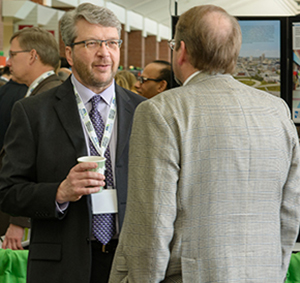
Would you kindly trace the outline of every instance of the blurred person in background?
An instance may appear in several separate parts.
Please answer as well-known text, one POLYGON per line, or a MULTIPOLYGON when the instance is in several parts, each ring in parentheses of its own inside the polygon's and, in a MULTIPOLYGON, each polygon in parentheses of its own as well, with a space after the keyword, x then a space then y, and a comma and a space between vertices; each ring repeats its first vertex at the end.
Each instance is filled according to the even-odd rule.
POLYGON ((9 69, 9 66, 7 66, 3 67, 0 71, 0 87, 7 83, 11 78, 11 73, 9 69))
MULTIPOLYGON (((13 105, 16 101, 25 97, 28 87, 24 84, 20 84, 15 81, 13 76, 7 83, 0 87, 0 169, 2 164, 1 164, 4 152, 3 147, 4 137, 10 122, 11 118, 11 113, 13 105)), ((0 210, 0 236, 4 236, 10 223, 11 220, 16 224, 17 219, 9 216, 8 214, 2 213, 0 210)), ((22 248, 21 245, 21 239, 23 236, 23 227, 19 227, 22 229, 20 238, 16 239, 16 247, 18 246, 22 248)), ((25 226, 29 226, 28 221, 25 226)), ((13 249, 17 249, 12 246, 10 247, 13 249)))
POLYGON ((44 29, 37 27, 32 27, 30 28, 25 28, 14 33, 10 40, 10 45, 9 58, 7 62, 11 72, 18 82, 26 84, 28 86, 28 90, 26 97, 35 95, 45 91, 61 84, 59 77, 55 74, 55 70, 59 69, 60 59, 58 45, 53 35, 44 29))
POLYGON ((57 71, 57 74, 62 81, 64 81, 72 74, 72 70, 70 65, 65 57, 60 57, 60 66, 57 71))
POLYGON ((135 88, 135 84, 137 80, 134 74, 128 70, 119 70, 115 76, 116 83, 117 83, 121 86, 130 90, 133 92, 137 93, 136 89, 135 88), (125 87, 126 86, 128 87, 125 87))
POLYGON ((119 74, 119 71, 115 76, 115 82, 120 86, 126 89, 130 90, 129 82, 126 79, 123 75, 119 74))
MULTIPOLYGON (((2 149, 4 141, 5 134, 9 125, 11 118, 11 113, 14 103, 18 100, 25 97, 25 96, 27 92, 28 88, 25 84, 21 84, 17 83, 13 77, 6 83, 6 84, 0 87, 0 149, 2 149)), ((0 167, 1 169, 1 164, 0 167)))
POLYGON ((146 65, 146 66, 135 84, 136 91, 141 95, 146 98, 151 98, 164 91, 174 87, 177 87, 178 85, 173 78, 171 63, 163 60, 156 60, 146 65))
MULTIPOLYGON (((16 81, 27 86, 27 91, 24 97, 34 96, 46 91, 63 83, 55 73, 60 61, 58 44, 52 34, 44 29, 37 27, 32 27, 20 30, 13 34, 10 40, 9 58, 7 61, 7 65, 16 81)), ((30 219, 25 217, 10 217, 10 224, 7 230, 2 246, 3 249, 23 249, 21 241, 24 235, 24 228, 30 228, 30 219)), ((17 88, 21 91, 25 87, 16 86, 15 82, 10 83, 14 85, 14 89, 17 88)), ((7 96, 10 100, 9 93, 14 90, 7 89, 6 98, 7 96)), ((1 156, 1 160, 6 153, 4 149, 2 149, 1 156)))

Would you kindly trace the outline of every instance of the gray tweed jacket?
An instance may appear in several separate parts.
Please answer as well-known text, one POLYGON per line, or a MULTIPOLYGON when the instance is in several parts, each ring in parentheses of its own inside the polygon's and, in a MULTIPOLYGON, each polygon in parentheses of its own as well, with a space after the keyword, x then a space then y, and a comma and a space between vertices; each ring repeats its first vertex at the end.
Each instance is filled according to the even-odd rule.
POLYGON ((287 106, 283 100, 269 94, 244 85, 229 75, 208 75, 201 72, 184 86, 170 90, 140 104, 135 113, 130 145, 128 198, 125 219, 111 274, 110 283, 123 282, 184 282, 188 283, 219 282, 264 282, 282 283, 286 274, 292 249, 299 231, 300 215, 300 155, 298 137, 287 106))

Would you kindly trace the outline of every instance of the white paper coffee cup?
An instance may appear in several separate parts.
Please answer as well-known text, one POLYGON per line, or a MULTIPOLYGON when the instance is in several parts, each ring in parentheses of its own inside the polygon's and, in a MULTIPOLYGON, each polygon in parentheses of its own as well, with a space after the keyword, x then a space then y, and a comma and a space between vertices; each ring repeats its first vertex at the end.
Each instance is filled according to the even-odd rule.
POLYGON ((76 160, 80 163, 87 162, 93 162, 97 163, 98 167, 90 170, 91 171, 97 172, 103 174, 104 174, 105 168, 105 163, 106 159, 105 157, 97 156, 84 156, 79 158, 76 160))
MULTIPOLYGON (((80 157, 76 160, 80 163, 87 162, 93 162, 97 163, 98 166, 96 168, 88 170, 91 171, 100 173, 104 175, 105 169, 105 163, 106 159, 105 157, 97 156, 82 156, 84 157, 80 157)), ((101 189, 98 193, 102 191, 103 187, 101 187, 101 189)))

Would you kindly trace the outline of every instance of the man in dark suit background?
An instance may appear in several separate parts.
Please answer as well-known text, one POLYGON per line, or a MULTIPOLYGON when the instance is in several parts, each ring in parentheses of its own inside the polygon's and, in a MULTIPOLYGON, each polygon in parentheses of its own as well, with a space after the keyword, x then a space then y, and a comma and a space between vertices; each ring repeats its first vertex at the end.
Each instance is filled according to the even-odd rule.
MULTIPOLYGON (((0 150, 3 146, 4 137, 10 121, 11 113, 12 108, 15 102, 25 96, 28 88, 25 84, 20 84, 10 79, 7 83, 0 87, 0 150)), ((10 222, 9 219, 9 215, 5 214, 0 211, 0 236, 5 234, 10 222)), ((1 162, 2 156, 1 154, 0 160, 1 162)), ((2 150, 1 153, 2 155, 2 150)), ((1 163, 0 166, 1 168, 1 163)))
MULTIPOLYGON (((28 88, 25 97, 36 95, 59 85, 62 83, 58 76, 54 73, 59 66, 60 61, 58 45, 53 35, 44 29, 36 27, 32 27, 30 28, 25 28, 14 33, 10 40, 10 45, 9 57, 7 64, 13 77, 16 81, 25 84, 28 88)), ((5 238, 3 243, 2 248, 19 249, 23 249, 21 242, 24 232, 24 228, 30 228, 30 219, 22 217, 10 217, 10 224, 5 234, 5 238)), ((6 95, 6 102, 9 102, 9 96, 16 88, 16 84, 6 95)), ((2 107, 6 108, 4 115, 9 111, 5 101, 1 101, 2 107)), ((8 124, 8 121, 5 128, 6 131, 8 124)), ((12 93, 12 97, 17 94, 12 93)), ((1 152, 1 156, 5 153, 1 152)))
POLYGON ((6 84, 11 78, 11 74, 8 66, 5 66, 1 68, 0 71, 1 76, 0 77, 0 87, 6 84))
POLYGON ((11 125, 7 133, 5 148, 6 154, 3 160, 3 167, 0 174, 0 209, 10 214, 26 216, 32 218, 32 226, 29 253, 27 276, 28 283, 41 282, 62 282, 66 283, 81 282, 107 282, 119 232, 122 226, 125 210, 127 194, 128 150, 133 115, 136 107, 144 98, 116 85, 113 79, 118 67, 120 56, 120 38, 121 24, 111 11, 85 2, 64 15, 61 21, 62 38, 66 46, 66 57, 72 68, 73 74, 62 85, 35 97, 21 100, 16 103, 13 111, 11 125), (92 194, 100 191, 100 186, 104 186, 104 175, 86 170, 95 168, 95 163, 77 163, 78 157, 90 154, 89 133, 78 112, 89 113, 92 107, 91 99, 95 96, 101 96, 98 108, 105 124, 114 101, 116 101, 116 116, 109 144, 113 177, 113 186, 116 190, 118 207, 115 226, 116 232, 112 239, 106 244, 100 243, 92 232, 93 227, 92 194))
POLYGON ((60 60, 58 43, 52 34, 44 29, 37 27, 32 27, 30 28, 25 28, 14 33, 10 40, 9 60, 7 62, 7 66, 9 66, 12 74, 18 82, 26 84, 28 86, 28 90, 26 97, 35 95, 45 91, 61 84, 61 81, 55 72, 60 66, 60 60))
POLYGON ((4 138, 7 129, 10 122, 11 112, 13 106, 16 101, 22 98, 24 98, 27 92, 28 88, 25 84, 20 84, 11 79, 6 83, 6 84, 0 87, 0 148, 3 148, 4 138))

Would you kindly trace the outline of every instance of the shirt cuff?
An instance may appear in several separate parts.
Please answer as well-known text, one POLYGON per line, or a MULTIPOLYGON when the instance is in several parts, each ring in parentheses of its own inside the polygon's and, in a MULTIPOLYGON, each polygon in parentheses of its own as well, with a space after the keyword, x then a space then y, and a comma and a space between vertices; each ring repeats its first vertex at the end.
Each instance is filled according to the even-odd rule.
POLYGON ((64 213, 68 207, 69 206, 69 202, 67 202, 60 204, 57 202, 55 202, 56 206, 57 213, 58 212, 64 214, 64 213))

